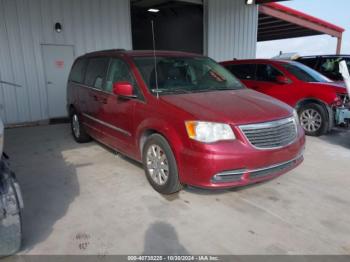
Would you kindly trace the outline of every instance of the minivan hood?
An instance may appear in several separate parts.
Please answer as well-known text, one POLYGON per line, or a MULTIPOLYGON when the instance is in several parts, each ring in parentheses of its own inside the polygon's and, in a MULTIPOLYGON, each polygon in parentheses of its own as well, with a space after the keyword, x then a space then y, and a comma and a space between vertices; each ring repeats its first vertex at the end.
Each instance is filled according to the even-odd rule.
POLYGON ((293 109, 286 104, 271 97, 249 89, 239 89, 241 90, 206 92, 189 94, 169 95, 161 96, 161 99, 168 104, 172 105, 187 112, 192 115, 193 119, 187 119, 190 120, 196 120, 218 122, 223 122, 238 125, 253 123, 257 123, 276 120, 289 117, 292 115, 293 109))

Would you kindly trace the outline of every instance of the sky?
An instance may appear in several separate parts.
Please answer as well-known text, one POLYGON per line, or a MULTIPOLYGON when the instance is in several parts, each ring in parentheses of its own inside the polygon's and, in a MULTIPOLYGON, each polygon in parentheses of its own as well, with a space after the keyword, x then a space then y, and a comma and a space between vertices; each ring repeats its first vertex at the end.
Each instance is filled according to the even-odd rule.
MULTIPOLYGON (((327 21, 343 28, 346 30, 343 34, 342 49, 341 54, 350 54, 350 0, 293 0, 279 3, 284 5, 308 14, 327 21)), ((314 36, 262 42, 258 42, 257 49, 257 58, 270 58, 279 54, 280 50, 284 53, 295 52, 301 55, 311 55, 330 54, 334 54, 336 49, 337 39, 327 35, 323 35, 319 36, 314 36)))

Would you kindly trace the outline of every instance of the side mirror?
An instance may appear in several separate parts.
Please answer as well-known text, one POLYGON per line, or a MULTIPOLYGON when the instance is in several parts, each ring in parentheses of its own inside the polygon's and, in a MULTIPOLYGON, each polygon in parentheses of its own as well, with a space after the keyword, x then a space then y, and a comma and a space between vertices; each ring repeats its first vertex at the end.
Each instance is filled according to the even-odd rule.
POLYGON ((291 80, 285 76, 276 76, 276 82, 280 84, 290 84, 291 82, 291 80))
POLYGON ((115 82, 113 85, 113 93, 118 96, 124 98, 136 98, 136 97, 133 93, 133 86, 128 82, 115 82))

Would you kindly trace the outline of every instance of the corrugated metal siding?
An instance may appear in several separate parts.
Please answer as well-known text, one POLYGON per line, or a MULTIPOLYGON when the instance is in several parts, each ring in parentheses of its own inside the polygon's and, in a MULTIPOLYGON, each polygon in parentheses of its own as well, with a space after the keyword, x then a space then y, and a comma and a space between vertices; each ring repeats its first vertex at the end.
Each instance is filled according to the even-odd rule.
POLYGON ((75 49, 75 55, 79 56, 87 52, 104 49, 119 48, 132 49, 131 32, 130 7, 130 0, 0 0, 0 80, 18 84, 23 87, 15 87, 0 83, 0 115, 5 123, 15 123, 36 121, 47 119, 47 96, 41 48, 41 44, 56 44, 73 45, 75 49), (62 33, 56 33, 53 28, 56 22, 62 23, 63 29, 62 33))
POLYGON ((227 60, 235 58, 239 59, 248 58, 255 58, 256 54, 257 33, 258 21, 258 9, 256 5, 246 5, 244 0, 206 0, 205 6, 206 10, 206 19, 208 20, 205 24, 207 28, 207 54, 211 57, 219 61, 227 60))

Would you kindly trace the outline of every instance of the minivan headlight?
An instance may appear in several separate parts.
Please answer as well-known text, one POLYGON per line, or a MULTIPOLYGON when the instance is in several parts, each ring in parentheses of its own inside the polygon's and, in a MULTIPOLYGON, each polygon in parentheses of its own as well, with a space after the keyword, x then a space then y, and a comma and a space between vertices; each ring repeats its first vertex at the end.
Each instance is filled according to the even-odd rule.
POLYGON ((211 143, 219 141, 228 140, 233 140, 236 138, 231 127, 227 124, 221 123, 208 122, 198 121, 186 121, 185 123, 187 132, 189 137, 190 138, 197 141, 207 143, 211 143))

